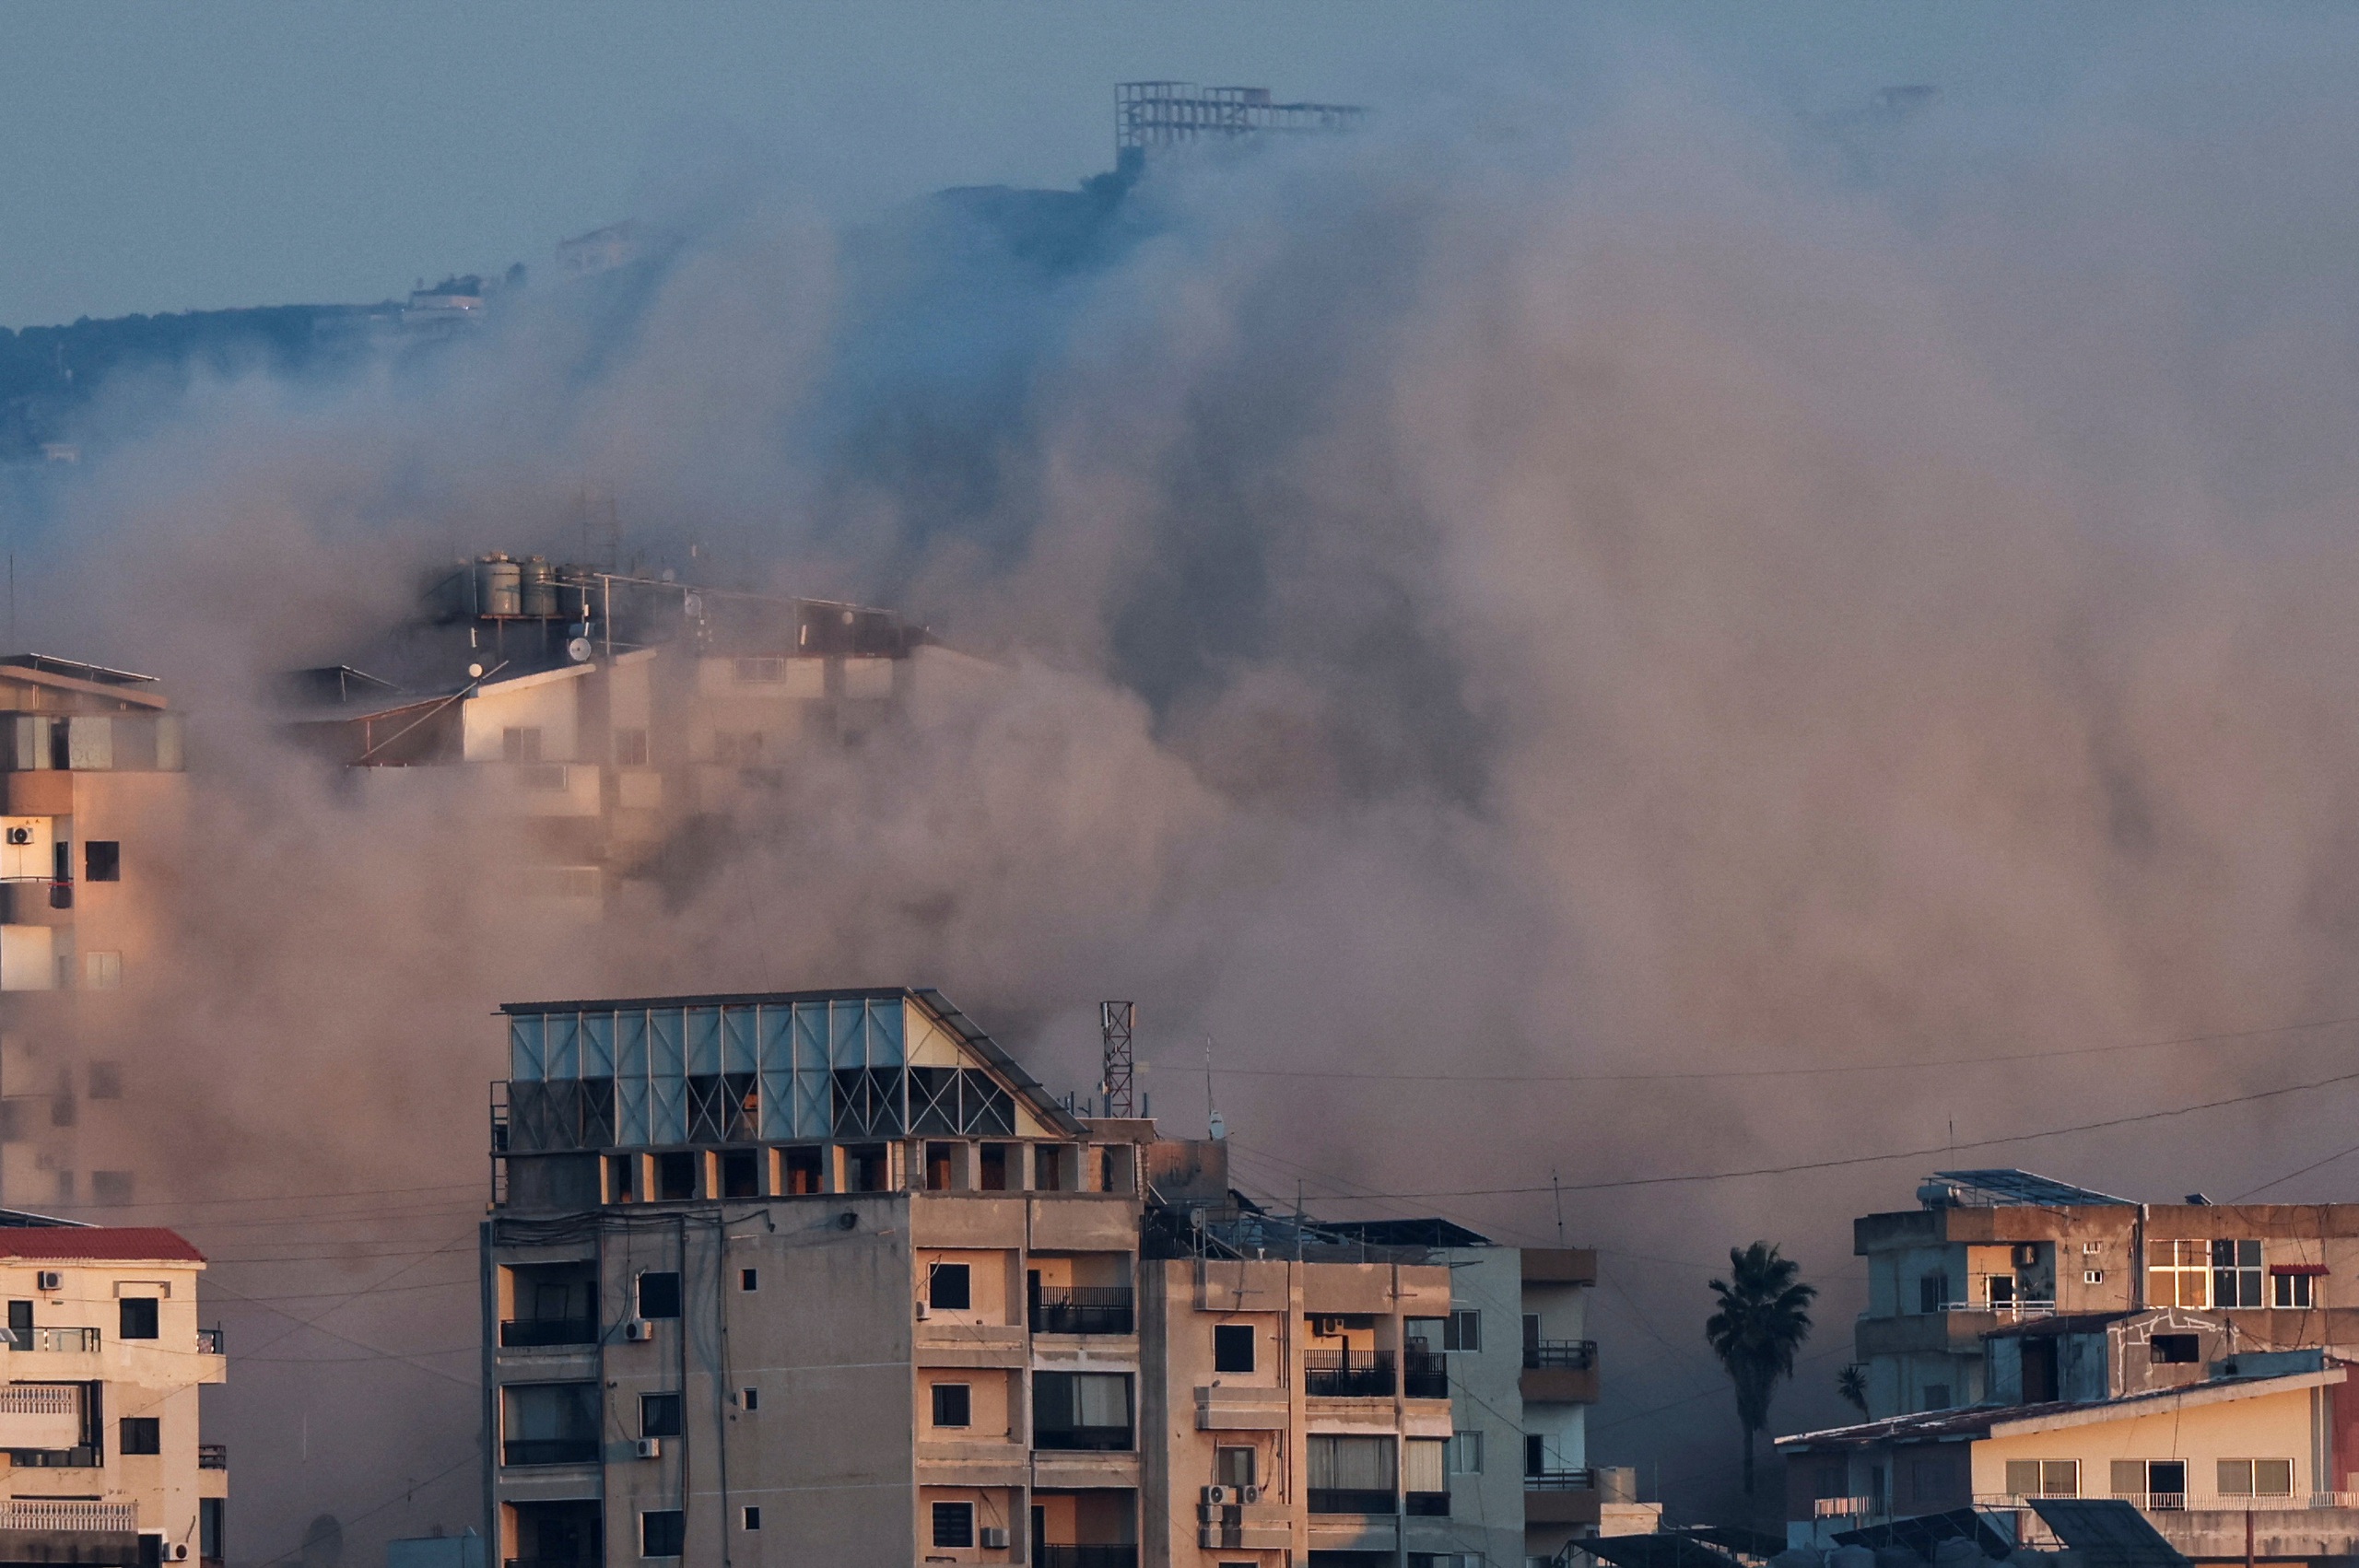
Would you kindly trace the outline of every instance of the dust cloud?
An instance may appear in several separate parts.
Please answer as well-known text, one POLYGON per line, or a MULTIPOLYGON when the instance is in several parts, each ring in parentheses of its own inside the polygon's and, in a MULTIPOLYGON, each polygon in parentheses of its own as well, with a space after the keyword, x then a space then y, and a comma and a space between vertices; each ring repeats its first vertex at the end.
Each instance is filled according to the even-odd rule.
MULTIPOLYGON (((1860 1285, 1846 1227, 1941 1164, 2022 1164, 2140 1198, 2241 1194, 2335 1152, 2350 1084, 2163 1115, 2346 1073, 2348 1027, 2150 1046, 2359 1014, 2350 945, 2359 917, 2358 591, 2353 122, 2315 38, 2277 38, 2221 57, 2157 48, 2034 106, 1951 89, 1931 104, 1802 118, 1696 68, 1646 56, 1604 102, 1506 101, 1469 136, 1410 110, 1354 139, 1156 166, 1136 188, 1017 216, 970 194, 846 228, 810 216, 781 177, 673 216, 675 248, 621 279, 528 288, 479 339, 326 387, 246 379, 199 388, 53 498, 29 578, 28 642, 167 674, 193 711, 193 846, 170 887, 175 968, 140 1027, 142 1091, 172 1112, 178 1197, 142 1203, 214 1248, 239 1350, 220 1410, 240 1458, 239 1557, 291 1552, 323 1510, 354 1544, 469 1522, 475 1504, 473 1252, 497 1001, 524 996, 901 983, 940 985, 1061 1088, 1091 1082, 1095 1001, 1136 998, 1156 1114, 1191 1134, 1216 1097, 1251 1191, 1334 1213, 1448 1212, 1507 1239, 1599 1244, 1607 1389, 1590 1445, 1692 1517, 1730 1505, 1734 1426, 1699 1334, 1713 1259, 1758 1235, 1784 1243, 1826 1295, 1780 1429, 1830 1418, 1860 1285), (1002 670, 857 750, 808 755, 701 869, 593 930, 546 930, 497 895, 510 844, 460 802, 357 790, 298 760, 261 696, 271 671, 332 660, 402 614, 420 568, 482 547, 571 555, 580 494, 613 497, 634 551, 741 584, 893 604, 1002 670)), ((2337 1196, 2351 1172, 2332 1164, 2272 1195, 2337 1196)))

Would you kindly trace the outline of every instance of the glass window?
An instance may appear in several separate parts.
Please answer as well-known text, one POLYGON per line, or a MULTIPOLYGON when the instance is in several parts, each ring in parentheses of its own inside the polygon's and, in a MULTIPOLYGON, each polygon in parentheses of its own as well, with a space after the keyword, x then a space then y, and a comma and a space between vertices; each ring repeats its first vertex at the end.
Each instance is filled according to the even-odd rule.
POLYGON ((2079 1495, 2079 1462, 2075 1460, 2007 1460, 2005 1467, 2005 1484, 2009 1495, 2022 1497, 2073 1497, 2079 1495))
POLYGON ((971 1422, 970 1385, 961 1383, 936 1383, 932 1386, 933 1425, 945 1428, 967 1428, 971 1422))
POLYGON ((1252 1446, 1234 1445, 1217 1447, 1215 1467, 1217 1484, 1232 1488, 1255 1486, 1257 1473, 1256 1452, 1252 1446))
POLYGON ((123 1455, 160 1455, 160 1418, 149 1417, 125 1417, 119 1422, 119 1452, 123 1455))
POLYGON ((2211 1306, 2210 1287, 2212 1275, 2211 1245, 2203 1241, 2156 1241, 2148 1243, 2148 1305, 2153 1306, 2177 1306, 2207 1309, 2211 1306))
POLYGON ((1450 1472, 1458 1474, 1482 1474, 1484 1469, 1484 1433, 1479 1430, 1459 1430, 1451 1439, 1448 1460, 1450 1472))
POLYGON ((962 1263, 933 1263, 929 1270, 928 1305, 936 1310, 968 1310, 970 1306, 970 1267, 962 1263))
POLYGON ((1943 1310, 1949 1299, 1948 1279, 1945 1273, 1935 1272, 1921 1276, 1919 1282, 1919 1311, 1926 1314, 1939 1313, 1943 1310))
POLYGON ((87 881, 94 882, 115 882, 120 880, 120 841, 90 840, 85 842, 85 870, 87 881))
POLYGON ((743 1527, 749 1531, 758 1531, 761 1527, 761 1511, 759 1506, 749 1506, 743 1508, 743 1527))
POLYGON ((973 1503, 958 1502, 955 1503, 936 1503, 932 1505, 932 1541, 936 1548, 971 1548, 974 1543, 974 1506, 973 1503))
POLYGON ((1255 1370, 1255 1337, 1251 1325, 1218 1325, 1214 1328, 1215 1371, 1222 1373, 1250 1373, 1255 1370))
POLYGON ((1460 1309, 1451 1312, 1446 1325, 1443 1348, 1447 1351, 1478 1352, 1481 1348, 1481 1313, 1473 1309, 1460 1309))
POLYGON ((2156 1364, 2194 1364, 2200 1360, 2201 1346, 2199 1335, 2191 1334, 2156 1334, 2150 1340, 2150 1360, 2156 1364))
POLYGON ((158 1302, 157 1298, 144 1297, 127 1297, 119 1302, 119 1337, 124 1340, 154 1340, 158 1338, 158 1302))
POLYGON ((2216 1467, 2217 1492, 2222 1497, 2282 1496, 2291 1495, 2293 1488, 2293 1462, 2289 1459, 2220 1459, 2216 1467))
POLYGON ((502 1388, 502 1464, 509 1466, 585 1463, 597 1457, 601 1407, 599 1386, 593 1382, 511 1385, 502 1388))
POLYGON ((675 1437, 683 1434, 681 1395, 677 1393, 647 1394, 640 1397, 640 1437, 675 1437))
POLYGON ((2215 1308, 2256 1308, 2262 1305, 2262 1270, 2261 1244, 2257 1240, 2220 1240, 2211 1243, 2212 1304, 2215 1308))
POLYGON ((676 1271, 651 1271, 640 1273, 638 1278, 638 1316, 649 1319, 676 1319, 681 1316, 680 1276, 676 1271))
POLYGON ((2306 1274, 2278 1274, 2271 1277, 2271 1305, 2275 1308, 2307 1309, 2315 1305, 2313 1276, 2306 1274))
POLYGON ((1402 1445, 1402 1476, 1403 1492, 1424 1493, 1440 1492, 1447 1491, 1446 1439, 1406 1438, 1402 1445))
POLYGON ((640 1556, 645 1557, 677 1557, 683 1554, 685 1537, 685 1515, 682 1510, 646 1511, 640 1515, 640 1556))

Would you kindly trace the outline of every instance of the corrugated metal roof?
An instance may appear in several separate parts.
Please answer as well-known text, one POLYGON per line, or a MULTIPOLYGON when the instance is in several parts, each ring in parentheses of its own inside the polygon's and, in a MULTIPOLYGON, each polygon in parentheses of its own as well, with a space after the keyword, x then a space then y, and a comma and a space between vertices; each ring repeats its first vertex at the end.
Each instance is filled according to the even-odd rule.
POLYGON ((172 1261, 204 1264, 205 1256, 177 1232, 162 1227, 74 1227, 27 1226, 0 1228, 0 1258, 63 1261, 172 1261))

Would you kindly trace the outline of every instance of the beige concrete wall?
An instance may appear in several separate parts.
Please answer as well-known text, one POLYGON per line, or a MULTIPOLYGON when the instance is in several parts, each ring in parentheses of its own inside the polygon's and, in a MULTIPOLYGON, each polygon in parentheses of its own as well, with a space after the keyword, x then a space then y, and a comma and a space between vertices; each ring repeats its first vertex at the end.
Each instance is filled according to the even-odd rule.
POLYGON ((2174 1410, 1987 1439, 1973 1445, 1971 1464, 1974 1494, 1992 1497, 2005 1492, 2005 1466, 2008 1459, 2078 1460, 2081 1496, 2111 1496, 2110 1468, 2113 1459, 2185 1460, 2190 1496, 2201 1498, 2216 1493, 2216 1460, 2223 1458, 2289 1459, 2295 1465, 2295 1494, 2307 1494, 2314 1487, 2313 1457, 2318 1433, 2314 1412, 2318 1404, 2308 1388, 2212 1403, 2186 1403, 2174 1410))

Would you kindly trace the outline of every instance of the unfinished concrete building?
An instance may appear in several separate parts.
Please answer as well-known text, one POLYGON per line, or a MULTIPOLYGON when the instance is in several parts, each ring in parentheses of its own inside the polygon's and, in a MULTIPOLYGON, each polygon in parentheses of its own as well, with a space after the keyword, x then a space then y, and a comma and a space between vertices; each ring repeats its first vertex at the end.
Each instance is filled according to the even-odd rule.
POLYGON ((494 1211, 483 1228, 487 1534, 500 1559, 567 1564, 643 1561, 1031 1563, 1054 1568, 1514 1562, 1595 1527, 1602 1499, 1571 1415, 1595 1396, 1595 1349, 1577 1338, 1591 1254, 1515 1251, 1433 1220, 1391 1233, 1273 1216, 1228 1188, 1225 1143, 1162 1139, 1150 1120, 1077 1117, 937 992, 889 989, 510 1005, 511 1078, 494 1094, 494 1211))

